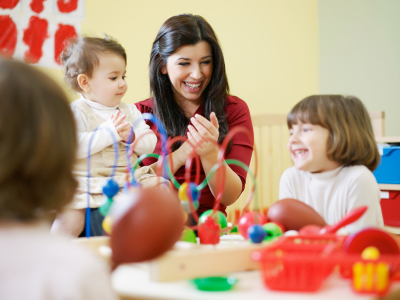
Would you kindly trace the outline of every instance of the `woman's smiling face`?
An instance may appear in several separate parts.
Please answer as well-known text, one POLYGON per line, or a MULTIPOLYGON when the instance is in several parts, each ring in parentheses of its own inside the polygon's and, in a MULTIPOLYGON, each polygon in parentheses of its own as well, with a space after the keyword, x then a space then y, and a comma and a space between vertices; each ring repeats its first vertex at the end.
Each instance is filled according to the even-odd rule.
POLYGON ((182 104, 186 101, 190 101, 200 105, 201 101, 201 96, 211 79, 213 70, 212 51, 210 44, 204 41, 202 41, 194 45, 189 45, 180 47, 173 54, 168 57, 166 66, 161 69, 161 72, 168 75, 171 82, 174 95, 176 101, 182 104))

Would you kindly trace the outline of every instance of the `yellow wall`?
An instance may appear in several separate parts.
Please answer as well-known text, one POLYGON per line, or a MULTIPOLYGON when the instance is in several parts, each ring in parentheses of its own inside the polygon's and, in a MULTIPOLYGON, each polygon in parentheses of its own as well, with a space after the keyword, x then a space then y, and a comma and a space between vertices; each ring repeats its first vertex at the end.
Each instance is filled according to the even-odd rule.
MULTIPOLYGON (((128 52, 128 92, 124 98, 124 102, 137 102, 148 97, 149 93, 148 66, 151 46, 161 24, 169 17, 182 13, 200 14, 212 25, 220 40, 226 60, 226 66, 232 94, 239 96, 247 102, 252 113, 285 113, 298 101, 304 97, 318 92, 318 0, 204 0, 199 2, 176 0, 86 0, 86 19, 82 26, 82 32, 100 35, 104 32, 118 39, 128 52)), ((61 80, 61 72, 57 70, 49 70, 50 73, 61 80)), ((71 100, 76 97, 71 93, 71 100)))

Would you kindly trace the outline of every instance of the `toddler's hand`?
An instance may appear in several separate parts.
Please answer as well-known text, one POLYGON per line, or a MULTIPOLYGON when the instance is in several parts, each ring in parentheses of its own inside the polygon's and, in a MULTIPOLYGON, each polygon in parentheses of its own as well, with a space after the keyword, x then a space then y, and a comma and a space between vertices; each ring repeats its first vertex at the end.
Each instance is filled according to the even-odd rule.
MULTIPOLYGON (((119 135, 121 138, 123 142, 127 143, 130 137, 133 130, 132 129, 131 125, 127 122, 126 122, 122 124, 126 124, 120 132, 119 130, 119 135)), ((130 141, 129 142, 130 144, 134 142, 135 140, 135 134, 133 134, 130 141)))
POLYGON ((117 111, 115 115, 113 114, 111 115, 111 119, 121 139, 125 142, 128 140, 131 132, 131 127, 129 123, 127 122, 123 122, 123 121, 126 117, 127 116, 123 114, 121 115, 120 111, 117 111))

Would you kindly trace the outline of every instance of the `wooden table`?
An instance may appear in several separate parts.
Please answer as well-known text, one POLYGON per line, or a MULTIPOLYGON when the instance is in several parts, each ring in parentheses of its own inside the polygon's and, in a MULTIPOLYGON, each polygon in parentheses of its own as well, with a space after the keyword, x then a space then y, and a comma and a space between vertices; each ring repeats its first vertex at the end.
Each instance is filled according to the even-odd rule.
MULTIPOLYGON (((166 300, 207 300, 211 299, 216 300, 255 300, 259 299, 276 300, 315 300, 319 299, 328 300, 336 300, 359 299, 369 300, 376 299, 376 296, 355 294, 351 289, 350 281, 341 279, 337 273, 335 273, 325 281, 321 289, 315 293, 283 292, 271 291, 264 286, 261 276, 259 271, 253 271, 233 273, 228 275, 236 277, 239 281, 233 290, 221 292, 207 292, 197 290, 193 284, 188 280, 184 280, 169 282, 151 282, 146 265, 124 265, 115 270, 112 276, 112 282, 115 289, 123 300, 151 299, 166 300)), ((400 283, 396 283, 392 285, 392 290, 400 289, 400 283)))

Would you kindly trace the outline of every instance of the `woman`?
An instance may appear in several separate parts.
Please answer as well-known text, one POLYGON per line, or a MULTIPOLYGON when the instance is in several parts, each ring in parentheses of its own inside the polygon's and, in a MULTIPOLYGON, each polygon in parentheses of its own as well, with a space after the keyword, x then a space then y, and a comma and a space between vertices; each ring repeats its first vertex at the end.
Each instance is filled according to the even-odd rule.
MULTIPOLYGON (((217 162, 218 146, 211 142, 203 140, 211 139, 221 143, 229 131, 238 126, 248 129, 251 133, 251 139, 244 133, 236 134, 230 143, 224 159, 237 159, 249 166, 253 149, 253 130, 249 110, 246 103, 242 100, 229 94, 229 87, 225 69, 224 57, 216 36, 210 25, 202 17, 189 14, 184 14, 169 18, 161 27, 153 44, 150 60, 150 86, 152 98, 140 102, 136 104, 141 113, 152 113, 160 119, 164 126, 169 137, 185 136, 189 139, 183 143, 175 143, 172 154, 173 161, 172 172, 179 183, 184 182, 185 164, 193 145, 200 144, 196 151, 200 158, 201 166, 201 181, 207 176, 212 168, 217 162)), ((225 213, 226 206, 233 204, 238 198, 245 187, 246 171, 239 167, 225 165, 226 175, 226 181, 223 195, 219 209, 225 213)), ((213 176, 206 187, 201 191, 199 214, 213 207, 217 190, 216 181, 216 176, 213 176)), ((156 169, 155 159, 148 159, 143 162, 146 166, 150 164, 156 169)), ((161 143, 159 139, 154 153, 161 153, 161 143)), ((196 169, 192 167, 191 179, 193 183, 196 169)), ((153 131, 158 131, 153 124, 149 124, 153 131)))

